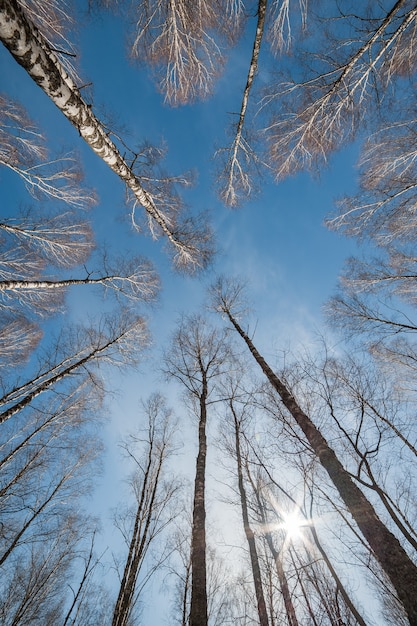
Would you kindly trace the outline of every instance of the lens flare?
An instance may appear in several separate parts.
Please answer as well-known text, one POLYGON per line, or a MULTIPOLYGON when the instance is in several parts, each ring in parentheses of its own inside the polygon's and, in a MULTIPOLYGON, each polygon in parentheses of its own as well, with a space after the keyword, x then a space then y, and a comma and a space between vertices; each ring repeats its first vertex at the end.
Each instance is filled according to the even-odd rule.
POLYGON ((306 521, 299 514, 296 510, 283 515, 283 521, 282 526, 286 534, 286 538, 293 541, 297 540, 302 538, 303 534, 303 528, 306 524, 306 521))

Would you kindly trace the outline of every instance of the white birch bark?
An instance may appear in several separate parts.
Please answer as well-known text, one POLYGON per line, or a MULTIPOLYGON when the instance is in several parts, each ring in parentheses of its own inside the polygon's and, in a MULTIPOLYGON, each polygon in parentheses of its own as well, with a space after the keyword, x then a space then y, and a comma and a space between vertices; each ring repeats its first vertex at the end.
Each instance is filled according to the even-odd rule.
MULTIPOLYGON (((157 207, 151 194, 145 190, 139 177, 135 174, 88 105, 82 97, 78 88, 57 57, 42 34, 24 13, 16 0, 0 0, 0 39, 16 60, 29 74, 79 132, 81 136, 99 157, 108 165, 133 193, 136 201, 143 207, 157 224, 174 248, 178 264, 183 267, 193 268, 203 265, 205 261, 205 253, 198 248, 193 237, 194 233, 182 228, 177 224, 173 225, 163 212, 157 207)), ((197 237, 198 243, 202 244, 201 237, 197 237)))

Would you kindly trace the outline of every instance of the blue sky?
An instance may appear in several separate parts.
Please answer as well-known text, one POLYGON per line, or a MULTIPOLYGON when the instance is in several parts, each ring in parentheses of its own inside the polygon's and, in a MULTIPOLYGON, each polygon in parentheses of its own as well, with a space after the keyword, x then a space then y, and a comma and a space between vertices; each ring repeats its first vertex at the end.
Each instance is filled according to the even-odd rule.
MULTIPOLYGON (((317 180, 304 173, 277 185, 267 177, 258 196, 238 210, 227 209, 219 202, 214 189, 214 153, 217 146, 225 145, 225 127, 230 117, 228 111, 238 111, 250 55, 245 41, 233 52, 212 98, 202 103, 171 109, 165 105, 146 69, 138 69, 126 57, 125 25, 119 17, 105 13, 83 23, 80 32, 80 70, 84 79, 93 83, 93 108, 99 118, 115 118, 123 127, 122 134, 126 141, 167 142, 166 169, 175 173, 191 169, 197 172, 196 185, 183 195, 193 211, 209 210, 220 252, 210 272, 194 279, 173 273, 160 243, 155 243, 148 237, 131 232, 122 184, 83 142, 76 131, 4 49, 0 48, 0 90, 21 101, 46 135, 50 147, 79 150, 88 185, 96 189, 100 201, 92 210, 97 243, 116 252, 143 254, 154 262, 161 275, 162 291, 158 307, 147 312, 154 343, 154 352, 138 371, 123 375, 116 373, 113 380, 118 395, 108 403, 111 419, 106 428, 107 454, 102 482, 95 501, 103 513, 115 504, 120 493, 117 482, 123 473, 116 444, 118 438, 136 422, 139 400, 161 384, 154 366, 180 315, 197 311, 205 299, 205 289, 217 273, 237 275, 247 283, 257 325, 256 341, 266 357, 274 357, 274 352, 290 347, 295 350, 312 340, 323 325, 322 305, 333 292, 345 258, 357 251, 355 243, 325 229, 322 221, 332 210, 336 198, 355 189, 355 163, 357 152, 355 145, 335 155, 317 180)), ((30 201, 20 182, 10 172, 0 172, 2 195, 0 210, 5 217, 17 210, 20 201, 30 201)), ((98 312, 104 305, 93 294, 77 289, 68 295, 67 319, 78 321, 95 308, 98 312)), ((61 324, 65 318, 59 317, 52 324, 61 324)))

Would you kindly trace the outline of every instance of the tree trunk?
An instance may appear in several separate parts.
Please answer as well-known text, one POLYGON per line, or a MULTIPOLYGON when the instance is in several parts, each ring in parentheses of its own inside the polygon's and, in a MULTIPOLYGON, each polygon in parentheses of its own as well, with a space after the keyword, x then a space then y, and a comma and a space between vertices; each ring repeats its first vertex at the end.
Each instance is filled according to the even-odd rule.
POLYGON ((121 626, 126 622, 128 615, 131 602, 131 594, 128 589, 132 589, 132 585, 128 581, 131 575, 133 564, 135 560, 135 552, 137 549, 140 538, 140 528, 143 515, 144 504, 152 465, 152 453, 153 443, 151 441, 148 453, 147 465, 142 484, 141 495, 137 507, 134 525, 130 542, 128 554, 125 565, 122 579, 119 590, 118 598, 114 610, 112 622, 113 626, 121 626))
POLYGON ((0 291, 28 290, 47 289, 60 289, 69 286, 80 285, 105 284, 117 277, 111 275, 99 278, 74 279, 56 280, 8 280, 0 281, 0 291))
POLYGON ((258 67, 258 61, 264 30, 267 5, 267 0, 259 0, 257 13, 258 17, 256 31, 246 85, 243 94, 240 113, 235 135, 230 151, 230 155, 227 163, 226 182, 225 188, 221 194, 227 205, 233 206, 237 204, 236 189, 236 177, 242 177, 242 167, 238 157, 239 149, 243 146, 242 140, 245 118, 249 100, 249 96, 258 67))
POLYGON ((298 424, 323 467, 324 467, 356 523, 367 541, 380 565, 390 580, 405 610, 411 626, 417 626, 417 596, 416 592, 417 576, 417 568, 411 560, 397 539, 379 519, 372 505, 353 481, 325 439, 310 419, 301 409, 292 395, 266 362, 256 349, 251 340, 239 325, 229 311, 225 311, 233 326, 245 342, 251 353, 272 386, 278 393, 284 405, 298 424))
POLYGON ((162 464, 158 467, 158 472, 153 486, 151 499, 148 510, 146 512, 145 525, 142 530, 144 512, 140 506, 138 508, 127 561, 117 603, 115 609, 113 619, 113 626, 124 626, 128 623, 128 619, 132 608, 132 604, 138 576, 142 563, 148 537, 148 532, 153 513, 153 506, 157 492, 159 475, 162 464))
MULTIPOLYGON (((0 414, 0 424, 19 412, 27 406, 37 397, 48 390, 54 385, 77 371, 90 362, 92 363, 100 358, 105 356, 108 349, 118 344, 132 330, 133 325, 126 329, 120 331, 117 335, 105 340, 102 344, 95 347, 90 346, 86 356, 79 358, 75 358, 82 353, 82 350, 74 357, 65 358, 58 366, 54 366, 47 372, 38 376, 37 378, 22 386, 22 388, 31 387, 32 383, 36 386, 17 402, 0 414)), ((17 389, 10 393, 4 396, 0 403, 7 403, 7 398, 11 396, 17 389)), ((138 327, 143 326, 143 321, 139 319, 134 325, 138 327)))
POLYGON ((95 116, 90 107, 83 99, 78 88, 66 71, 42 34, 28 18, 16 0, 0 0, 0 39, 15 59, 28 73, 67 118, 78 130, 80 135, 94 151, 132 191, 137 201, 159 226, 174 247, 191 259, 196 254, 192 244, 181 242, 181 235, 171 228, 166 218, 156 206, 152 197, 143 187, 139 177, 134 172, 111 140, 102 124, 95 116))
MULTIPOLYGON (((169 426, 169 413, 164 409, 165 405, 162 398, 159 394, 153 394, 145 407, 148 414, 147 440, 145 449, 141 448, 140 452, 132 452, 128 443, 126 449, 136 462, 138 467, 134 476, 133 488, 136 498, 136 508, 132 531, 129 537, 128 553, 125 562, 117 600, 114 607, 112 621, 112 626, 125 626, 134 620, 132 613, 140 595, 138 587, 139 574, 141 573, 149 547, 158 533, 165 525, 160 516, 167 505, 173 493, 170 488, 165 494, 165 498, 161 496, 161 492, 164 488, 163 475, 163 467, 166 459, 170 453, 170 443, 169 439, 172 433, 169 426), (163 420, 160 425, 159 419, 163 420)), ((135 437, 135 443, 144 441, 135 437)), ((143 578, 148 579, 148 571, 143 578)))
POLYGON ((191 591, 190 626, 208 626, 207 602, 206 562, 205 503, 205 477, 207 444, 206 440, 207 396, 208 390, 206 376, 203 372, 203 385, 200 400, 199 439, 199 444, 196 469, 193 514, 191 553, 192 580, 191 591))
POLYGON ((260 626, 269 626, 268 618, 262 583, 261 574, 254 533, 250 525, 248 511, 246 492, 243 479, 242 462, 240 444, 240 440, 239 425, 232 401, 229 404, 234 419, 235 437, 235 444, 238 479, 238 485, 240 497, 242 514, 243 525, 246 538, 248 543, 255 591, 259 621, 260 626))
MULTIPOLYGON (((287 579, 279 552, 275 547, 271 533, 267 529, 264 534, 267 544, 275 563, 280 589, 283 597, 286 614, 289 626, 299 626, 299 625, 289 588, 287 579)), ((265 528, 268 528, 268 523, 266 517, 264 507, 258 490, 251 479, 252 487, 253 487, 257 503, 261 520, 265 528)))

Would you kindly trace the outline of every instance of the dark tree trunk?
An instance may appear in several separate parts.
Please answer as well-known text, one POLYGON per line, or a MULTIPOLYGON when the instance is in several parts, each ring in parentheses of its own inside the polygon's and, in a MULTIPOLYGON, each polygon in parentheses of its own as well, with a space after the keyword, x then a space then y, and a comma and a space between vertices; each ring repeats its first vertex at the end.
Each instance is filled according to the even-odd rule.
MULTIPOLYGON (((287 578, 282 563, 282 559, 278 551, 275 547, 273 540, 272 535, 269 531, 265 531, 264 534, 267 544, 275 563, 280 589, 283 597, 286 614, 289 626, 299 626, 299 625, 289 588, 287 578)), ((261 520, 266 529, 268 526, 263 504, 258 490, 251 479, 257 503, 261 520)))
POLYGON ((353 481, 326 440, 310 419, 301 409, 293 396, 255 348, 251 340, 239 325, 230 312, 226 311, 229 319, 235 329, 245 342, 251 353, 272 386, 279 395, 284 405, 300 427, 311 447, 328 474, 352 516, 372 550, 375 557, 390 580, 405 610, 411 626, 417 626, 417 596, 416 592, 417 578, 417 568, 411 560, 397 539, 379 519, 372 505, 353 481))
POLYGON ((205 479, 207 444, 206 440, 207 400, 208 389, 206 376, 203 372, 203 384, 200 399, 199 438, 198 454, 196 464, 196 470, 192 529, 191 554, 192 583, 191 590, 190 626, 207 626, 208 622, 207 603, 206 558, 206 541, 205 520, 206 516, 205 505, 205 479))
POLYGON ((267 611, 262 584, 261 574, 254 533, 250 525, 248 511, 246 492, 243 479, 242 462, 240 444, 240 434, 239 423, 234 409, 233 402, 229 403, 234 420, 235 436, 235 444, 238 479, 238 485, 240 497, 242 514, 243 525, 246 538, 248 543, 255 591, 259 621, 260 626, 269 626, 267 611))

